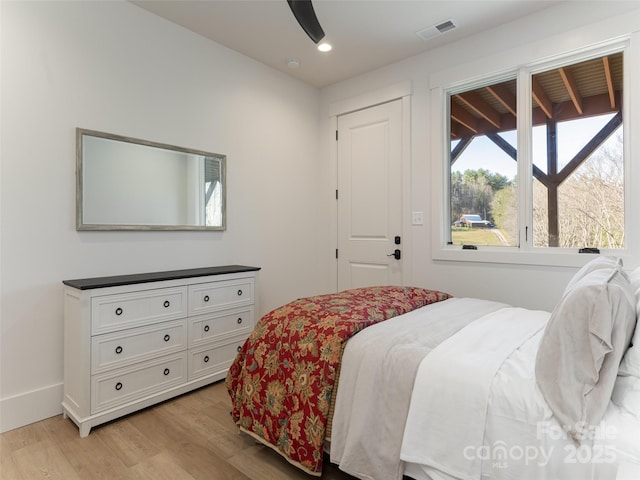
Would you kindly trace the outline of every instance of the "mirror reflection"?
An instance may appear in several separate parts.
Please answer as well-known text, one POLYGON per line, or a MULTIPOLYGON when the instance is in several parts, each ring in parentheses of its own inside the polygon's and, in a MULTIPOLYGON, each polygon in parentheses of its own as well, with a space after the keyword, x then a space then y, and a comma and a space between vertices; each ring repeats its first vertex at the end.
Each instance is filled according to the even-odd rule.
POLYGON ((77 230, 225 230, 225 158, 226 156, 77 128, 77 230))

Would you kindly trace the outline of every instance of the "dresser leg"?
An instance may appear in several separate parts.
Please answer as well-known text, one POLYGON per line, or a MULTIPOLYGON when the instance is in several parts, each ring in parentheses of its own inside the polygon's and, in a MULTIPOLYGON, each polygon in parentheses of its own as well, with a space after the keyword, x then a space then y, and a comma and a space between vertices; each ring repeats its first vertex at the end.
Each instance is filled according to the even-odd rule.
POLYGON ((88 423, 84 423, 80 425, 79 428, 80 437, 83 438, 87 437, 89 434, 91 429, 91 425, 88 423))

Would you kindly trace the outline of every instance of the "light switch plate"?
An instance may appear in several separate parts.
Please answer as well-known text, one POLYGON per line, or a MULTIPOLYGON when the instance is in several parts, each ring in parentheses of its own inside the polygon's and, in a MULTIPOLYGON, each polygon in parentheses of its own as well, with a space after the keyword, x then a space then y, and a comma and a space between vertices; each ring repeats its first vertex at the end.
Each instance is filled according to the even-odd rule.
POLYGON ((424 223, 424 213, 420 211, 415 211, 413 212, 412 213, 412 225, 423 225, 424 223))

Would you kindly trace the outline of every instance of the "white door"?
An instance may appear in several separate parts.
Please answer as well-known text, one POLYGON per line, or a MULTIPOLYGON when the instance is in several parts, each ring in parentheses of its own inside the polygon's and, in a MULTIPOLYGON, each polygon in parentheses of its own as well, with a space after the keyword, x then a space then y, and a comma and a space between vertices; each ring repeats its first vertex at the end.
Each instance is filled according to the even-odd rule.
POLYGON ((367 286, 402 284, 402 117, 402 104, 401 99, 340 116, 337 120, 338 134, 337 172, 338 198, 338 268, 338 291, 367 286), (400 259, 393 256, 397 249, 400 259))

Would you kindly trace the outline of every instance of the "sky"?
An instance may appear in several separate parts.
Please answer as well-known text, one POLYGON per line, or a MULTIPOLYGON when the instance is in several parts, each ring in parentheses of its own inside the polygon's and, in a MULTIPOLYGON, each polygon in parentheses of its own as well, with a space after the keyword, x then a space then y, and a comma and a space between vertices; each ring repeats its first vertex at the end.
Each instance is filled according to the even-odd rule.
MULTIPOLYGON (((460 172, 482 168, 492 172, 501 174, 510 179, 514 179, 517 173, 517 163, 487 138, 483 136, 475 138, 454 164, 452 170, 460 172)), ((557 123, 559 169, 566 165, 595 134, 612 118, 613 114, 557 123)), ((533 128, 533 161, 542 171, 546 173, 546 151, 545 126, 533 128)), ((516 145, 516 130, 499 134, 512 145, 516 145)))

